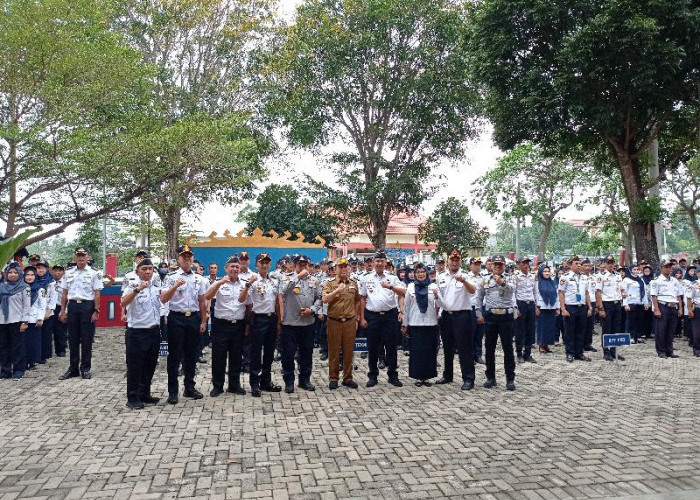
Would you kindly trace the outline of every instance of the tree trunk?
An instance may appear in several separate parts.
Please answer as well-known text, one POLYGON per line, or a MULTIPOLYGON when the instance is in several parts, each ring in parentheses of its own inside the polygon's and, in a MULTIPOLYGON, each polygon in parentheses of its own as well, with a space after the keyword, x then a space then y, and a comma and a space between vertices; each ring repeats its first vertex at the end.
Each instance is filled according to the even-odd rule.
POLYGON ((386 249, 386 233, 388 225, 388 221, 384 221, 379 218, 372 217, 371 224, 371 232, 369 235, 370 240, 374 246, 375 250, 382 249, 386 249))
POLYGON ((541 235, 539 240, 538 251, 538 262, 544 262, 544 257, 546 249, 546 243, 550 235, 552 228, 553 222, 553 218, 545 218, 543 221, 543 231, 541 235))
POLYGON ((17 141, 13 139, 8 141, 9 146, 8 159, 9 194, 9 198, 6 231, 4 236, 7 237, 14 236, 17 231, 15 226, 16 224, 17 212, 17 169, 17 141))
POLYGON ((639 203, 644 201, 648 198, 643 190, 643 184, 638 159, 634 157, 617 142, 613 142, 613 147, 620 172, 625 193, 630 212, 630 229, 634 238, 637 261, 644 260, 653 266, 659 263, 659 254, 655 231, 654 224, 639 220, 637 209, 639 203))
POLYGON ((181 209, 178 207, 168 206, 164 209, 162 218, 166 235, 166 254, 168 259, 173 259, 177 258, 177 248, 179 245, 179 236, 181 220, 181 209))
POLYGON ((689 224, 692 232, 699 247, 700 245, 700 224, 698 221, 698 214, 696 210, 690 209, 686 210, 689 220, 689 224))

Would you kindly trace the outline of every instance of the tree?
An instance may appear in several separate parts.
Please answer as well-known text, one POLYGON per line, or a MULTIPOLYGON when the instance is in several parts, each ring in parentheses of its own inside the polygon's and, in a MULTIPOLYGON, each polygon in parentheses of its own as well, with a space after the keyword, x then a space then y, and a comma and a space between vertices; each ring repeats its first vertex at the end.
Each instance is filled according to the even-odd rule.
POLYGON ((475 249, 481 252, 485 246, 489 234, 485 227, 478 225, 470 215, 468 205, 454 197, 449 197, 448 199, 440 203, 433 213, 419 228, 419 238, 427 244, 436 243, 436 253, 441 254, 446 254, 455 247, 461 250, 475 249))
POLYGON ((234 203, 251 192, 255 181, 263 175, 262 161, 271 151, 271 142, 253 126, 251 118, 255 96, 247 88, 250 54, 259 46, 271 24, 273 4, 271 0, 251 2, 243 0, 205 1, 175 0, 135 0, 126 4, 121 20, 121 27, 134 47, 139 50, 144 61, 158 69, 153 90, 153 121, 148 141, 153 145, 152 158, 173 175, 154 189, 155 197, 149 204, 164 224, 166 234, 168 257, 174 257, 179 241, 182 211, 196 209, 206 202, 214 199, 226 203, 234 203))
POLYGON ((679 209, 685 213, 687 222, 697 243, 700 247, 700 155, 696 155, 689 161, 685 163, 676 171, 671 173, 666 184, 668 189, 676 199, 679 209))
POLYGON ((335 226, 337 222, 337 218, 325 213, 308 198, 303 196, 294 187, 271 184, 264 189, 257 197, 258 207, 250 209, 243 217, 250 235, 255 228, 260 228, 267 233, 272 230, 280 234, 288 231, 294 235, 301 232, 309 241, 318 235, 325 239, 328 245, 336 239, 335 226))
MULTIPOLYGON (((0 217, 6 224, 6 235, 13 235, 25 228, 44 224, 46 230, 28 237, 27 245, 59 233, 72 224, 84 222, 131 205, 150 189, 148 184, 128 173, 128 163, 139 156, 138 139, 132 135, 142 115, 148 73, 135 52, 127 47, 119 34, 110 29, 114 19, 111 0, 7 0, 3 4, 0 20, 0 198, 0 217)), ((163 172, 153 169, 149 179, 157 179, 163 172)))
POLYGON ((482 176, 477 183, 478 187, 472 190, 477 204, 492 215, 499 214, 509 218, 521 218, 530 217, 534 223, 540 223, 542 228, 537 251, 539 260, 544 260, 546 245, 556 218, 560 212, 574 203, 574 194, 580 195, 586 179, 580 175, 581 167, 566 159, 547 157, 539 147, 527 143, 516 147, 498 161, 497 166, 482 176))
POLYGON ((484 86, 486 112, 494 124, 496 142, 506 149, 524 141, 532 141, 556 151, 566 150, 607 148, 621 177, 632 221, 632 229, 638 257, 654 263, 659 260, 653 224, 659 220, 658 200, 647 194, 686 154, 697 114, 699 74, 696 65, 700 54, 700 5, 682 0, 603 0, 597 3, 586 0, 483 0, 476 9, 471 40, 476 74, 484 86), (660 176, 648 179, 645 163, 650 144, 658 139, 661 145, 660 176))
POLYGON ((465 139, 474 135, 476 94, 470 82, 468 61, 461 47, 464 42, 463 10, 450 0, 307 0, 298 8, 295 24, 285 29, 278 44, 266 55, 264 72, 269 76, 264 83, 267 94, 266 112, 275 122, 284 124, 291 145, 319 148, 338 138, 350 145, 349 149, 333 157, 338 173, 339 189, 324 188, 322 202, 344 216, 343 220, 365 230, 376 248, 385 247, 387 226, 393 214, 413 212, 432 191, 425 185, 430 169, 441 158, 453 159, 461 157, 465 139))

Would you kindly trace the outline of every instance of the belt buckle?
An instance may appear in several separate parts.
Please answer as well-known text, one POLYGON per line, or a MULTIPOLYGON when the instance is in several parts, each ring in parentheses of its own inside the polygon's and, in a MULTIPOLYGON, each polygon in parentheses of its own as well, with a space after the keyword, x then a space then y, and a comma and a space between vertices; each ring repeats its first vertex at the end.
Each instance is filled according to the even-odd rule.
POLYGON ((271 317, 273 313, 267 313, 267 317, 271 317))
POLYGON ((490 312, 497 315, 502 315, 506 314, 506 310, 504 309, 492 309, 490 312))
POLYGON ((347 320, 347 318, 341 318, 340 321, 342 322, 346 322, 347 320))
POLYGON ((80 299, 76 299, 76 303, 79 304, 80 304, 84 301, 80 299))
POLYGON ((184 313, 185 317, 190 317, 192 313, 189 311, 188 311, 184 313))
POLYGON ((379 313, 380 315, 384 315, 385 313, 385 311, 380 311, 379 313))

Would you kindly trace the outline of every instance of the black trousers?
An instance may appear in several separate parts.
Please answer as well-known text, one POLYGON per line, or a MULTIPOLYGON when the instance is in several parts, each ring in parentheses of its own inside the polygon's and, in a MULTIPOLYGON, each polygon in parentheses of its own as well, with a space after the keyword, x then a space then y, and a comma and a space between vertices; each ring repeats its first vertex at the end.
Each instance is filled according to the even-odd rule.
POLYGON ((642 327, 643 313, 645 312, 644 305, 640 304, 633 304, 629 305, 630 310, 627 312, 626 319, 626 330, 630 335, 632 339, 636 341, 642 337, 642 327))
POLYGON ((54 322, 57 320, 55 315, 53 315, 48 318, 44 320, 42 325, 41 332, 41 361, 48 359, 52 357, 53 346, 52 345, 54 326, 54 322))
POLYGON ((586 316, 586 321, 584 333, 584 347, 592 347, 593 340, 593 336, 595 320, 595 317, 592 313, 590 316, 586 316))
POLYGON ((228 385, 231 389, 240 387, 240 376, 242 360, 242 350, 245 333, 245 319, 237 320, 235 323, 224 319, 214 318, 216 326, 213 330, 212 341, 211 366, 212 368, 212 385, 216 388, 223 391, 226 372, 227 361, 228 359, 228 385))
POLYGON ((53 336, 54 348, 57 355, 64 355, 67 350, 67 324, 57 320, 61 309, 60 305, 55 308, 53 317, 55 318, 53 325, 53 336))
POLYGON ((586 305, 565 305, 566 309, 569 313, 569 316, 563 318, 564 324, 564 339, 566 355, 568 356, 579 357, 583 355, 583 351, 588 310, 586 305))
MULTIPOLYGON (((604 301, 603 305, 605 313, 605 317, 602 321, 602 335, 620 333, 621 317, 621 305, 618 303, 604 301)), ((608 353, 613 356, 615 356, 616 350, 615 346, 610 348, 604 347, 603 349, 604 353, 608 353)), ((603 338, 601 335, 601 347, 603 344, 603 338)))
POLYGON ((696 306, 694 308, 694 318, 690 320, 692 328, 693 338, 693 352, 695 356, 700 356, 700 307, 696 306))
POLYGON ((673 354, 673 340, 678 320, 678 309, 661 303, 659 301, 659 309, 661 313, 661 318, 656 318, 655 347, 658 355, 664 355, 669 356, 673 354))
POLYGON ((293 386, 295 377, 295 355, 298 348, 299 354, 299 370, 298 378, 299 384, 310 382, 312 370, 313 358, 314 323, 302 326, 282 325, 282 332, 281 340, 282 350, 282 362, 283 378, 286 386, 293 386))
POLYGON ((515 321, 516 339, 516 347, 517 355, 527 358, 531 356, 531 348, 535 338, 535 305, 534 301, 529 302, 525 301, 517 301, 519 316, 515 321))
POLYGON ((10 378, 13 376, 20 378, 24 375, 26 369, 25 352, 24 333, 20 333, 21 322, 0 324, 0 378, 10 378))
POLYGON ((486 370, 485 374, 487 379, 495 379, 495 350, 499 337, 504 355, 504 365, 506 381, 515 381, 515 361, 513 349, 513 332, 515 320, 512 314, 495 315, 487 312, 484 314, 485 322, 485 356, 486 370))
POLYGON ((365 319, 368 325, 366 331, 368 346, 368 377, 371 379, 377 379, 379 372, 377 365, 379 358, 381 347, 383 346, 385 350, 385 361, 387 368, 387 374, 389 379, 393 379, 398 377, 397 366, 397 345, 396 330, 398 327, 398 310, 395 308, 385 312, 375 312, 365 309, 365 319))
POLYGON ((157 365, 160 343, 160 328, 158 324, 150 328, 131 328, 127 327, 125 339, 127 374, 127 400, 131 402, 139 402, 141 398, 150 396, 152 379, 157 365))
POLYGON ((444 358, 444 363, 443 378, 448 381, 452 381, 454 373, 454 354, 455 346, 458 350, 458 354, 463 382, 474 382, 475 378, 474 342, 472 324, 472 310, 462 310, 453 312, 443 311, 441 318, 441 336, 443 344, 444 358))
MULTIPOLYGON (((476 322, 475 308, 473 306, 472 311, 472 317, 471 326, 473 333, 474 343, 474 359, 476 363, 483 355, 484 325, 476 322)), ((482 312, 483 315, 483 309, 482 312)))
POLYGON ((68 342, 70 353, 70 372, 77 373, 89 372, 91 368, 92 347, 95 333, 95 327, 91 320, 92 315, 94 312, 94 301, 83 301, 80 304, 69 300, 67 307, 68 342))
POLYGON ((277 334, 277 316, 273 314, 269 316, 265 314, 255 314, 253 318, 253 322, 250 329, 251 344, 250 367, 250 385, 252 389, 259 389, 261 384, 265 387, 272 383, 271 368, 273 360, 277 334))
POLYGON ((195 389, 195 370, 200 336, 199 329, 201 318, 200 313, 195 313, 190 316, 175 312, 170 312, 168 316, 168 356, 167 361, 168 383, 168 390, 169 394, 177 395, 179 386, 178 381, 178 373, 181 362, 183 370, 185 390, 195 389))

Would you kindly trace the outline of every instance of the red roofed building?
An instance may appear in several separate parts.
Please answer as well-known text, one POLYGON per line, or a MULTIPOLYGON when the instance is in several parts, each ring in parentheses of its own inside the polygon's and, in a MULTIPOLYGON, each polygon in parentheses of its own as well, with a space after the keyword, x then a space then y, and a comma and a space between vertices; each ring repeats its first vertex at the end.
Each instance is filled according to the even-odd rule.
MULTIPOLYGON (((437 247, 434 245, 427 245, 418 239, 418 228, 426 219, 419 215, 398 214, 392 217, 388 225, 386 237, 386 249, 398 249, 409 250, 416 254, 422 251, 433 251, 437 247)), ((342 246, 344 255, 351 253, 370 253, 375 250, 368 236, 364 233, 349 235, 347 241, 342 246)))

